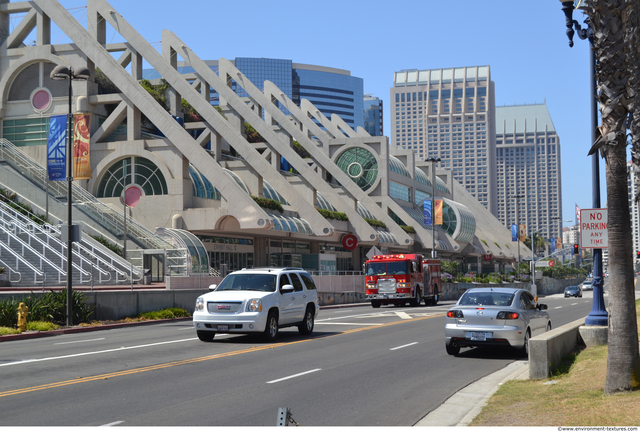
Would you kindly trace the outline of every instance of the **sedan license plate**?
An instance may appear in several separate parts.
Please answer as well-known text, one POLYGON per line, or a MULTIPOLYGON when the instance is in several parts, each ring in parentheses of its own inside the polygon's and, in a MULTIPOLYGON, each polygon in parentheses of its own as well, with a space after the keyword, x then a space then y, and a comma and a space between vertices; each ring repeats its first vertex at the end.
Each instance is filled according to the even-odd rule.
POLYGON ((229 326, 227 325, 218 325, 217 328, 218 331, 227 331, 229 330, 229 326))
POLYGON ((471 340, 474 341, 486 341, 486 333, 482 332, 472 332, 471 335, 471 340))

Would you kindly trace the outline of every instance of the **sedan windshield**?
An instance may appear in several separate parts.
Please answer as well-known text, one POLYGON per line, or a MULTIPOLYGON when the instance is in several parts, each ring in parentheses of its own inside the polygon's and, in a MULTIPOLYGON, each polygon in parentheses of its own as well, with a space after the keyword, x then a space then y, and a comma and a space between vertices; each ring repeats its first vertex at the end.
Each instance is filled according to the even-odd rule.
POLYGON ((367 264, 367 268, 366 275, 405 275, 410 273, 409 267, 410 261, 397 261, 395 262, 373 262, 367 264))
POLYGON ((267 274, 230 274, 225 278, 217 288, 216 291, 254 291, 275 292, 276 288, 276 276, 267 274))
POLYGON ((462 296, 458 304, 462 306, 471 306, 475 305, 482 306, 511 306, 514 298, 514 293, 510 293, 490 291, 467 291, 462 296))

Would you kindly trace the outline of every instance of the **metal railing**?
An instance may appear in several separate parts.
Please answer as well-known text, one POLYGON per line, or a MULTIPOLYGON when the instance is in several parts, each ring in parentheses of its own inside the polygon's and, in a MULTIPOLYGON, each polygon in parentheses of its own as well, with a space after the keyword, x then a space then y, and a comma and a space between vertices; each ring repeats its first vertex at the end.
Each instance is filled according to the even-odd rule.
MULTIPOLYGON (((4 203, 0 201, 0 231, 8 236, 5 241, 0 238, 0 242, 16 259, 15 268, 3 261, 3 265, 11 271, 20 275, 19 280, 10 280, 16 284, 22 277, 16 269, 19 261, 36 272, 34 279, 36 283, 43 283, 46 277, 42 270, 44 262, 58 274, 58 283, 62 283, 62 276, 66 276, 66 244, 59 240, 60 230, 56 227, 46 224, 41 226, 31 220, 29 216, 33 216, 28 211, 26 216, 18 212, 4 203), (31 264, 24 256, 24 249, 28 249, 39 263, 39 269, 31 264), (47 254, 52 254, 61 261, 59 265, 47 258, 47 254), (22 253, 15 253, 16 248, 11 245, 11 241, 16 244, 22 253), (27 236, 26 242, 20 238, 20 233, 27 236), (37 282, 37 276, 43 276, 43 281, 37 282)), ((99 283, 108 282, 112 277, 111 271, 115 273, 117 282, 122 282, 128 280, 137 281, 142 279, 142 270, 136 269, 128 272, 121 270, 117 266, 128 270, 132 266, 125 260, 115 256, 112 252, 89 237, 84 237, 81 242, 74 242, 75 254, 78 264, 73 263, 73 267, 80 271, 80 283, 92 281, 93 269, 98 272, 99 283), (84 266, 90 266, 91 272, 85 271, 84 266), (83 281, 83 276, 89 278, 83 281), (87 254, 90 258, 82 256, 87 254), (105 281, 102 277, 108 277, 105 281)))
MULTIPOLYGON (((4 160, 16 170, 55 197, 67 197, 68 182, 48 181, 46 169, 24 154, 8 140, 0 137, 0 160, 4 160)), ((124 235, 124 214, 106 205, 82 188, 72 185, 72 199, 76 208, 84 213, 116 235, 124 235)), ((155 249, 170 249, 174 247, 129 217, 127 223, 127 237, 130 237, 144 248, 155 249)))

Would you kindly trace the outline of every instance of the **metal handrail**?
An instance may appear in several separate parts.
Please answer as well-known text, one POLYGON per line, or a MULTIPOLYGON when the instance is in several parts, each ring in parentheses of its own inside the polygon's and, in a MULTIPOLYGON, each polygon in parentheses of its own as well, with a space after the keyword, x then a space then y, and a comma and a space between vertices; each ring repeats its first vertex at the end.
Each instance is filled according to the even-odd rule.
MULTIPOLYGON (((12 223, 20 226, 23 231, 31 235, 29 229, 36 231, 44 235, 47 240, 46 245, 50 248, 49 241, 51 241, 59 247, 61 251, 65 251, 66 245, 57 238, 52 236, 52 233, 57 235, 61 234, 60 230, 56 227, 46 223, 41 226, 34 222, 29 216, 36 216, 28 211, 23 209, 28 215, 22 214, 4 202, 0 201, 0 214, 10 219, 12 223)), ((74 243, 77 250, 75 253, 80 260, 89 264, 103 275, 109 275, 109 281, 112 275, 98 266, 96 267, 90 260, 80 255, 80 252, 84 252, 96 259, 97 262, 122 276, 126 279, 129 273, 129 263, 123 259, 116 259, 110 258, 112 262, 116 262, 122 267, 127 269, 126 273, 104 259, 94 253, 96 249, 106 256, 113 253, 97 242, 89 237, 83 237, 82 241, 74 243), (91 248, 86 247, 81 243, 89 243, 91 248)), ((142 271, 136 269, 135 273, 139 281, 142 277, 142 271)), ((53 248, 54 253, 63 259, 67 259, 63 255, 53 248)), ((46 243, 41 239, 35 236, 34 239, 44 245, 46 243)), ((100 276, 100 282, 102 282, 102 276, 100 276)))
POLYGON ((0 259, 0 263, 5 269, 10 271, 9 276, 9 282, 14 283, 20 282, 22 278, 22 273, 15 270, 10 266, 5 263, 2 259, 0 259), (17 280, 11 280, 11 271, 19 276, 17 280))
MULTIPOLYGON (((67 182, 48 181, 46 169, 18 150, 16 146, 4 138, 0 138, 0 159, 4 160, 38 185, 44 189, 48 189, 53 192, 54 196, 63 197, 67 195, 67 182)), ((124 233, 124 214, 119 211, 109 207, 82 188, 72 185, 72 200, 77 203, 76 207, 116 234, 124 233)), ((158 249, 166 249, 174 247, 157 236, 151 231, 132 219, 127 219, 127 234, 147 248, 158 249)))

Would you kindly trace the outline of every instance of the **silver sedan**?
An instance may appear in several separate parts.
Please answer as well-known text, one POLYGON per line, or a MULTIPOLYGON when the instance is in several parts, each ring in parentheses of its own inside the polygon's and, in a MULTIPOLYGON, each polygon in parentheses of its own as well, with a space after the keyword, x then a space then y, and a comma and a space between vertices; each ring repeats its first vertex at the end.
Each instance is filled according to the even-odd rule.
POLYGON ((551 330, 551 323, 549 315, 546 310, 548 306, 536 302, 533 296, 527 290, 512 288, 474 288, 465 292, 454 307, 447 312, 445 332, 445 341, 447 353, 454 356, 458 355, 461 347, 494 346, 504 346, 518 349, 523 356, 528 356, 528 342, 531 337, 551 330))

